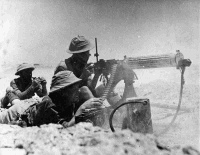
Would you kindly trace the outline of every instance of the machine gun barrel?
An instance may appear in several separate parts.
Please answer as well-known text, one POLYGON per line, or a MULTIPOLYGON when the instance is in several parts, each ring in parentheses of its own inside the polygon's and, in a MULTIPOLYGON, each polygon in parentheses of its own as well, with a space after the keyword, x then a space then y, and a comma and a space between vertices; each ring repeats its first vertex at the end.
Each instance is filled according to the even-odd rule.
POLYGON ((176 54, 165 54, 161 55, 147 56, 136 57, 132 58, 133 57, 127 57, 125 60, 126 63, 133 69, 137 69, 154 68, 172 67, 174 67, 178 68, 179 59, 180 60, 185 59, 182 53, 178 50, 177 49, 176 54))

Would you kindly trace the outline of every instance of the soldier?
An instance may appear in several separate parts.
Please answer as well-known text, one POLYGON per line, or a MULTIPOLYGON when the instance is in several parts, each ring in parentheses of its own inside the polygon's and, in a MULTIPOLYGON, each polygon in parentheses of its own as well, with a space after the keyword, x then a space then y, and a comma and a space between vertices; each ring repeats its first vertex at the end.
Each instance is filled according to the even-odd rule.
POLYGON ((23 63, 18 66, 15 75, 19 75, 19 77, 15 79, 13 79, 10 83, 10 88, 9 86, 6 90, 6 94, 1 100, 1 108, 6 108, 9 102, 10 103, 14 103, 13 100, 17 98, 21 100, 28 99, 34 96, 35 94, 35 93, 40 97, 47 95, 46 82, 46 81, 43 77, 37 78, 33 78, 32 75, 32 71, 36 68, 32 65, 27 63, 23 63), (15 95, 11 95, 14 93, 15 95), (11 93, 12 91, 13 93, 11 93))
POLYGON ((94 48, 94 46, 89 42, 91 41, 87 40, 84 36, 78 36, 73 38, 69 46, 69 49, 66 51, 71 54, 72 54, 72 56, 65 60, 60 62, 56 68, 54 72, 54 74, 58 73, 59 71, 68 70, 73 72, 76 77, 82 79, 82 87, 83 85, 87 86, 87 81, 89 76, 92 74, 90 70, 90 65, 87 65, 90 55, 90 50, 94 48))
MULTIPOLYGON (((82 94, 81 97, 84 97, 88 90, 86 89, 88 88, 92 93, 94 97, 100 97, 102 96, 105 89, 105 86, 101 85, 97 87, 96 86, 99 77, 101 73, 97 70, 95 70, 95 74, 93 78, 92 79, 91 75, 93 72, 94 67, 90 64, 87 64, 88 61, 90 56, 90 50, 94 48, 90 41, 83 36, 78 36, 73 38, 71 42, 67 51, 68 53, 72 54, 72 56, 59 63, 54 72, 54 74, 58 73, 59 71, 68 70, 73 72, 75 76, 81 79, 83 80, 81 81, 79 86, 80 88, 80 94, 82 94), (83 89, 81 88, 82 86, 87 86, 87 88, 86 87, 83 89)), ((110 104, 114 104, 120 100, 121 98, 118 93, 114 92, 111 92, 108 98, 110 104)))
MULTIPOLYGON (((82 81, 80 83, 79 88, 81 88, 83 86, 87 86, 93 94, 95 96, 96 96, 95 87, 92 86, 92 69, 93 67, 91 63, 87 64, 90 56, 90 49, 91 51, 94 47, 92 43, 87 39, 83 36, 77 36, 72 39, 68 49, 67 52, 71 54, 72 54, 72 56, 59 63, 54 72, 54 74, 58 73, 60 71, 67 70, 72 71, 74 75, 78 78, 82 79, 82 81)), ((83 93, 85 92, 80 91, 83 93)))
POLYGON ((74 125, 75 121, 75 116, 80 115, 85 109, 92 108, 102 108, 102 103, 101 99, 93 97, 92 93, 89 90, 86 92, 87 100, 85 96, 85 101, 77 108, 76 104, 79 100, 79 84, 82 80, 78 78, 70 71, 60 71, 52 77, 52 81, 49 95, 44 97, 40 103, 32 105, 23 109, 24 104, 19 102, 21 101, 17 99, 13 100, 13 102, 18 102, 5 111, 0 114, 0 123, 7 123, 15 121, 15 123, 18 119, 19 113, 25 125, 30 126, 39 125, 51 123, 59 123, 66 127, 74 125), (16 115, 6 122, 5 120, 9 118, 9 114, 14 111, 16 115))
MULTIPOLYGON (((79 84, 80 84, 82 80, 78 78, 70 71, 63 71, 53 76, 49 96, 54 104, 56 105, 55 110, 58 111, 59 117, 59 123, 63 124, 65 127, 73 125, 75 122, 75 116, 80 115, 84 109, 91 108, 95 108, 93 107, 99 108, 103 105, 101 99, 97 98, 94 97, 89 89, 85 89, 84 92, 86 93, 80 95, 79 92, 80 94, 79 84), (84 99, 80 105, 80 98, 84 99), (80 96, 84 94, 84 97, 80 96)), ((84 90, 84 87, 80 88, 84 90)))

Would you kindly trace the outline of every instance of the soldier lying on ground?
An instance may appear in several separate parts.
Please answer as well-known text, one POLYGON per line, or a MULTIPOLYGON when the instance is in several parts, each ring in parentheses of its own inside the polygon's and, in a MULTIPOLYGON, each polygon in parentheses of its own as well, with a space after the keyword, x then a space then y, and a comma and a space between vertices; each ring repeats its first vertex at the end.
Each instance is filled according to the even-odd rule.
POLYGON ((4 112, 0 113, 0 123, 10 123, 15 122, 20 119, 22 119, 24 124, 28 126, 40 125, 44 124, 53 123, 59 123, 66 127, 73 125, 75 122, 75 116, 81 114, 84 109, 93 108, 102 108, 102 101, 98 98, 94 98, 91 92, 87 87, 83 87, 79 90, 79 84, 82 80, 78 78, 70 71, 61 71, 53 76, 49 95, 44 97, 40 103, 32 105, 28 107, 24 104, 19 99, 15 99, 11 102, 15 102, 15 104, 4 112), (79 101, 80 91, 84 91, 84 96, 81 98, 86 100, 80 105, 76 105, 79 101), (14 114, 12 118, 10 118, 10 113, 14 114))
POLYGON ((34 96, 35 94, 35 93, 40 97, 47 95, 46 82, 46 81, 43 77, 35 78, 32 77, 32 72, 35 68, 33 65, 25 63, 18 65, 15 75, 19 75, 19 78, 13 79, 10 84, 10 88, 9 86, 6 90, 6 94, 1 100, 1 108, 6 108, 9 102, 10 103, 15 103, 13 102, 12 102, 16 97, 20 99, 21 100, 28 99, 34 96), (12 92, 16 95, 11 95, 13 94, 10 92, 12 92), (10 101, 9 99, 10 97, 10 101))

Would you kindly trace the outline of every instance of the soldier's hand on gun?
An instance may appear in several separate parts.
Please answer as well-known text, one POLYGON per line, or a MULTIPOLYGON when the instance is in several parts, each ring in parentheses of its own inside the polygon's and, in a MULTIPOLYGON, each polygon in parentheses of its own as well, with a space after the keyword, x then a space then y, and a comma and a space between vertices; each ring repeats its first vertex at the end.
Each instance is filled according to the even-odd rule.
POLYGON ((91 75, 93 72, 93 65, 94 64, 90 63, 88 64, 87 64, 83 71, 82 75, 81 76, 82 79, 87 79, 90 75, 91 77, 91 75))
POLYGON ((97 65, 97 66, 94 67, 94 74, 99 76, 103 73, 104 69, 97 65))
POLYGON ((103 106, 103 102, 102 99, 98 98, 92 98, 86 101, 80 106, 75 115, 78 116, 79 115, 84 111, 90 110, 93 109, 99 109, 103 106))
POLYGON ((85 68, 91 72, 93 72, 94 66, 94 64, 92 63, 88 63, 85 68))
POLYGON ((86 109, 95 108, 100 108, 102 106, 103 102, 100 98, 92 98, 88 100, 83 103, 83 107, 86 109))

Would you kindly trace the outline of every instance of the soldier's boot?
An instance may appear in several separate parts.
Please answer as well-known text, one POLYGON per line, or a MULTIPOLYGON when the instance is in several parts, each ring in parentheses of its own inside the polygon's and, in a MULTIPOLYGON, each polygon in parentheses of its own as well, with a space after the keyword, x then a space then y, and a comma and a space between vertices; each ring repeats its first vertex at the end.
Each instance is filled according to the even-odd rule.
POLYGON ((6 108, 9 102, 7 96, 6 95, 2 98, 1 99, 1 106, 0 104, 1 108, 6 108))

